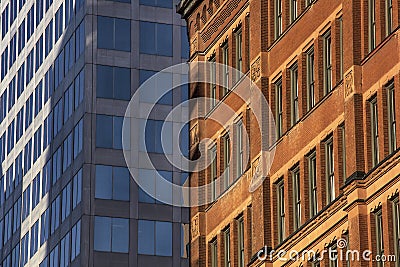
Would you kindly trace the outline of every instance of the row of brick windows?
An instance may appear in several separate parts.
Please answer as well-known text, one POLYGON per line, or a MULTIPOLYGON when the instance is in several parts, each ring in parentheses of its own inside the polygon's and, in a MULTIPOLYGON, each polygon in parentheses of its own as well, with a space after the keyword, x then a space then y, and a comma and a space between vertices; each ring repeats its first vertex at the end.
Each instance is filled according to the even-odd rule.
MULTIPOLYGON (((276 240, 279 244, 292 232, 299 228, 303 223, 314 216, 325 206, 331 202, 338 196, 340 187, 343 186, 347 177, 346 170, 346 161, 345 124, 340 126, 319 145, 305 156, 304 158, 289 169, 286 175, 281 177, 275 184, 276 189, 274 198, 277 204, 275 213, 277 220, 277 236, 276 240), (286 195, 293 196, 292 200, 285 198, 286 195)), ((367 100, 365 105, 368 125, 366 131, 367 132, 369 168, 372 168, 378 164, 383 157, 379 150, 382 146, 380 138, 385 138, 385 156, 395 152, 397 148, 396 137, 396 123, 394 89, 394 81, 392 80, 382 89, 383 93, 383 100, 378 100, 376 95, 367 100), (386 103, 385 107, 381 107, 387 115, 384 117, 385 123, 379 121, 378 112, 378 103, 386 103), (383 129, 384 133, 380 133, 383 129)))
POLYGON ((284 70, 282 75, 274 79, 273 88, 274 86, 273 95, 271 101, 275 116, 277 134, 277 138, 281 137, 286 131, 299 122, 300 118, 316 106, 316 104, 332 91, 335 87, 334 85, 340 83, 343 77, 343 33, 342 18, 340 17, 335 21, 334 29, 329 29, 316 40, 313 46, 309 47, 305 52, 298 56, 298 60, 284 70), (332 36, 334 32, 336 35, 332 36))
POLYGON ((339 194, 339 188, 344 185, 346 176, 345 161, 345 145, 344 134, 345 128, 342 124, 331 134, 327 137, 315 148, 308 153, 303 159, 292 166, 285 175, 276 181, 273 197, 276 204, 275 210, 276 226, 276 236, 275 241, 279 244, 291 233, 299 228, 309 219, 313 217, 325 206, 334 201, 339 194))
MULTIPOLYGON (((377 41, 377 27, 383 28, 380 31, 383 39, 384 38, 391 34, 393 30, 393 0, 385 0, 381 2, 373 0, 367 0, 365 14, 368 19, 367 28, 368 26, 368 52, 372 51, 376 47, 377 41), (379 13, 380 21, 377 21, 377 13, 379 13)), ((300 14, 306 10, 315 0, 274 0, 274 36, 277 40, 289 26, 296 21, 300 14)))
POLYGON ((208 242, 208 266, 214 267, 223 266, 228 267, 234 265, 234 266, 243 267, 247 266, 247 263, 252 255, 250 250, 251 246, 251 205, 246 210, 246 211, 238 216, 215 237, 208 242))

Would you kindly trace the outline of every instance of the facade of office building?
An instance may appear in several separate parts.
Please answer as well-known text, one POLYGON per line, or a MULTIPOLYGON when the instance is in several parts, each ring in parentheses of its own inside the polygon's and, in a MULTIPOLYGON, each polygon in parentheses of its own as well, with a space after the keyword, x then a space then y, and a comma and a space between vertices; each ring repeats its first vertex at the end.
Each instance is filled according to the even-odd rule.
MULTIPOLYGON (((121 137, 123 117, 131 97, 142 82, 161 69, 188 59, 186 26, 176 13, 173 1, 139 0, 98 1, 84 0, 7 0, 0 3, 1 26, 0 139, 0 267, 29 266, 187 266, 188 260, 183 242, 184 226, 189 220, 189 211, 162 204, 141 191, 132 178, 124 160, 121 137)), ((181 180, 184 175, 163 163, 160 173, 168 179, 181 180)), ((170 94, 158 105, 163 109, 169 109, 183 98, 180 94, 170 94)), ((153 175, 154 170, 141 170, 141 175, 153 175)), ((158 150, 148 152, 157 156, 158 150)))
POLYGON ((215 68, 209 67, 210 76, 228 81, 228 90, 212 83, 191 85, 190 95, 213 97, 233 108, 237 114, 231 120, 232 127, 215 126, 208 118, 223 105, 219 104, 198 108, 208 110, 208 115, 191 122, 191 157, 197 157, 200 139, 208 138, 212 140, 207 156, 216 159, 205 170, 191 174, 190 179, 191 186, 211 183, 228 168, 230 177, 238 180, 234 183, 222 185, 226 191, 211 204, 191 209, 191 266, 239 266, 400 266, 399 249, 399 201, 400 179, 399 151, 400 133, 396 124, 400 120, 399 38, 400 6, 397 0, 328 1, 268 0, 206 0, 190 1, 182 0, 178 8, 189 26, 190 62, 205 61, 227 64, 242 71, 257 85, 269 103, 276 124, 276 140, 268 143, 269 150, 276 149, 272 166, 262 185, 253 192, 249 192, 250 181, 257 171, 260 153, 260 132, 248 103, 235 102, 235 91, 242 80, 223 69, 215 73, 215 68), (249 136, 249 145, 245 146, 243 140, 242 123, 249 136), (250 155, 250 160, 243 162, 243 151, 250 155), (330 250, 334 257, 327 257, 330 250), (367 258, 361 257, 366 250, 367 258))

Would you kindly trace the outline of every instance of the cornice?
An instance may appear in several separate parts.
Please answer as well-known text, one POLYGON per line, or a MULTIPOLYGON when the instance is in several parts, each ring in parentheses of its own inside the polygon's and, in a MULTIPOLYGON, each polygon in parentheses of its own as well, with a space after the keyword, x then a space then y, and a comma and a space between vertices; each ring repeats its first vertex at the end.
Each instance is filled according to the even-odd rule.
POLYGON ((181 0, 177 6, 177 13, 181 14, 182 17, 186 19, 187 18, 188 18, 190 14, 198 5, 201 1, 202 0, 181 0))

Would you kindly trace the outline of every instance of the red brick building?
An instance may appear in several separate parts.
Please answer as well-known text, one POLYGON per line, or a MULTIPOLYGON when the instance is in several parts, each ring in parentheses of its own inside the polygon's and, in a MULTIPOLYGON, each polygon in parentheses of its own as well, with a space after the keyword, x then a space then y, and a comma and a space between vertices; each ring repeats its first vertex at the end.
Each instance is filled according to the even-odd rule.
MULTIPOLYGON (((208 149, 218 157, 206 170, 191 174, 191 186, 208 184, 229 166, 230 175, 242 177, 226 193, 209 205, 191 208, 191 266, 230 267, 255 266, 383 266, 400 267, 399 249, 400 223, 399 219, 400 159, 400 132, 396 123, 400 121, 400 38, 399 33, 400 11, 399 0, 389 0, 182 0, 177 10, 187 20, 191 47, 190 61, 207 61, 225 63, 246 73, 262 91, 274 114, 277 127, 277 140, 270 148, 277 148, 273 165, 262 186, 252 193, 249 192, 249 183, 258 163, 260 135, 251 112, 245 103, 238 105, 234 98, 235 86, 229 90, 210 84, 191 84, 191 97, 205 96, 217 98, 235 109, 237 114, 232 123, 243 123, 250 138, 249 146, 238 149, 237 132, 229 133, 205 117, 192 122, 191 131, 199 135, 191 141, 191 156, 196 157, 200 139, 211 138, 215 144, 208 149), (303 252, 314 251, 316 256, 284 261, 278 255, 279 250, 303 252), (329 249, 343 255, 347 251, 360 253, 359 260, 329 257, 323 252, 329 249), (239 150, 250 155, 249 162, 238 162, 239 150), (387 259, 385 263, 376 261, 380 256, 387 259), (362 257, 364 251, 372 251, 368 257, 362 257), (266 251, 269 257, 258 257, 266 251)), ((233 85, 236 78, 219 72, 215 76, 223 75, 233 85)), ((218 112, 218 105, 208 112, 218 112)))

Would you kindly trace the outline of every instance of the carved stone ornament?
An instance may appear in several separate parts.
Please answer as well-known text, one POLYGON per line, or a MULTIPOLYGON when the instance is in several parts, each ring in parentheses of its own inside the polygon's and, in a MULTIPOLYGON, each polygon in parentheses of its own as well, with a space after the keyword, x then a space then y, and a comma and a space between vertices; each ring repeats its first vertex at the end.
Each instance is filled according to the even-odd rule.
POLYGON ((253 82, 257 81, 260 78, 261 74, 261 58, 259 57, 252 63, 251 68, 251 78, 253 82))
POLYGON ((195 215, 192 219, 191 224, 191 233, 192 239, 194 239, 198 237, 199 236, 200 236, 199 219, 199 214, 195 215))
POLYGON ((354 81, 353 72, 352 70, 346 74, 345 77, 345 98, 349 97, 354 91, 354 81))

